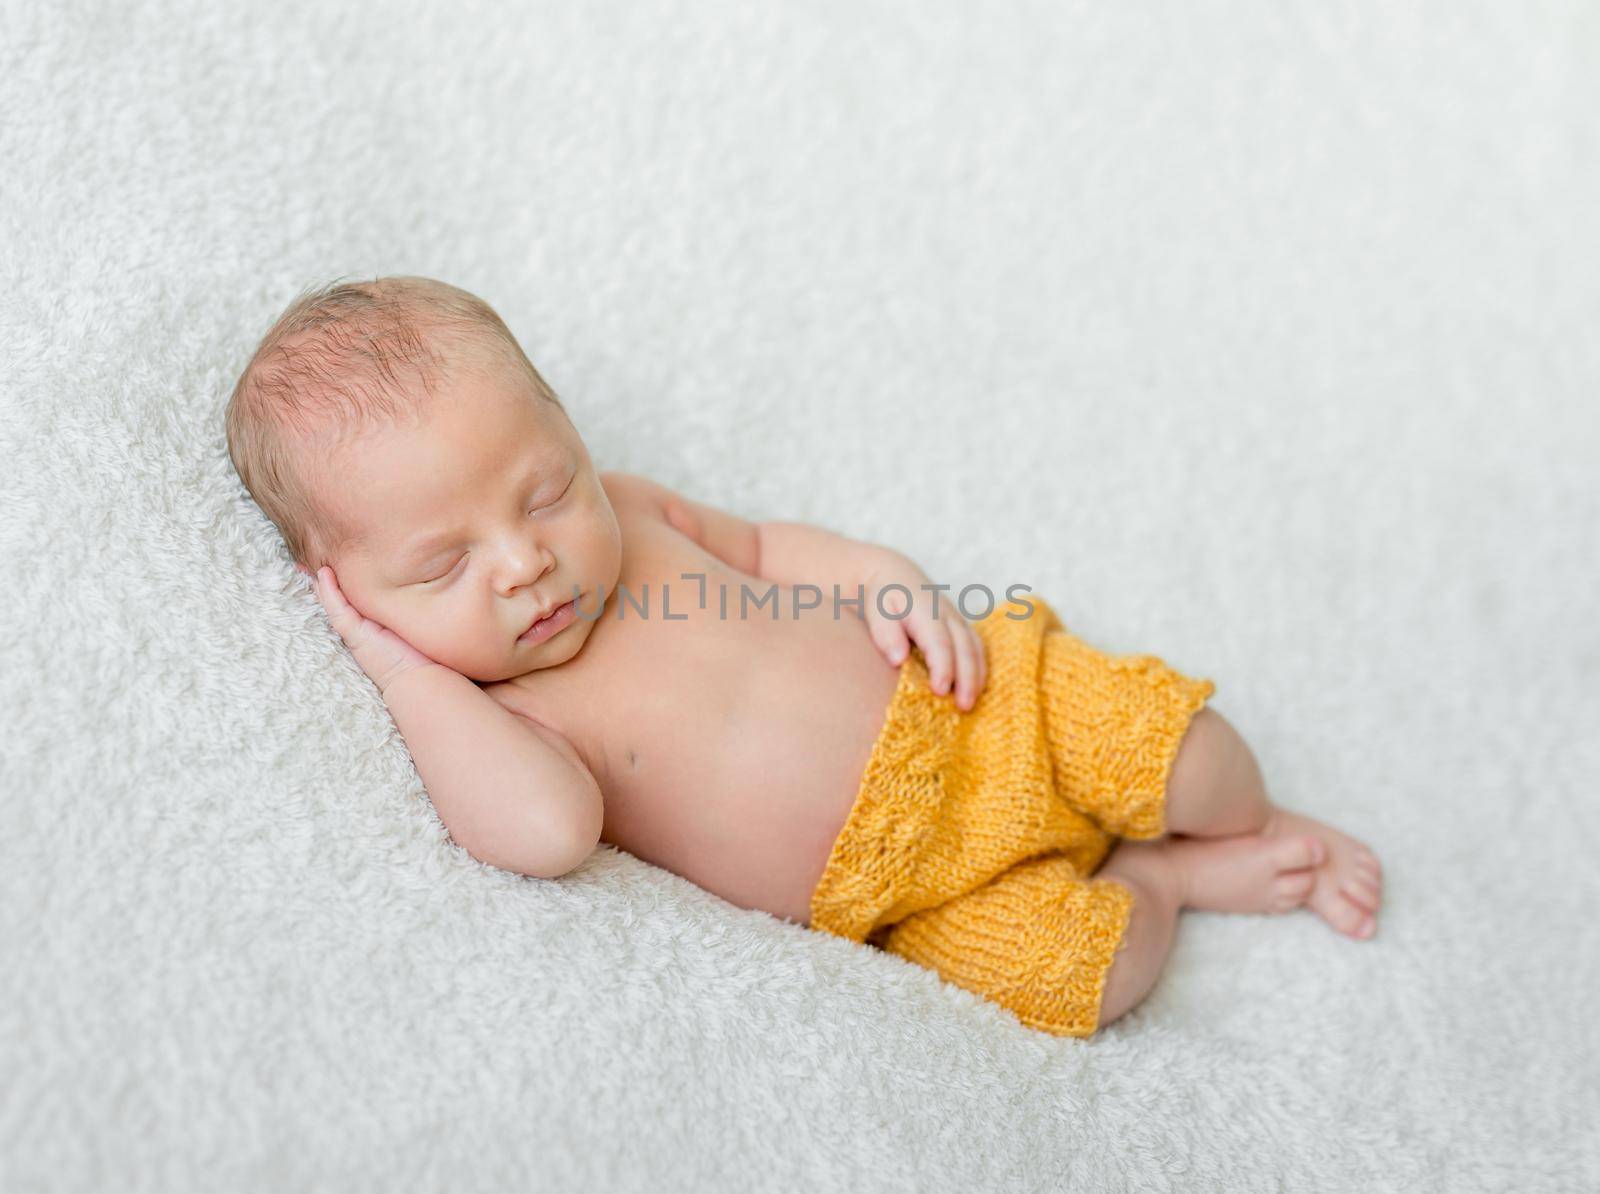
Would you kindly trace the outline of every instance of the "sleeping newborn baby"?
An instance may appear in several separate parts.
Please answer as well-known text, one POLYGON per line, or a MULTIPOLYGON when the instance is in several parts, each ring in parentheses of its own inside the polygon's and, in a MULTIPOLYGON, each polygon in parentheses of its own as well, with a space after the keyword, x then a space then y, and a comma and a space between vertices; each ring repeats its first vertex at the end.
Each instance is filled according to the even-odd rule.
POLYGON ((1107 655, 1069 632, 1047 602, 1019 584, 1000 595, 936 584, 905 554, 793 521, 747 521, 637 475, 598 471, 570 415, 491 307, 471 294, 430 278, 394 277, 324 286, 299 295, 267 334, 237 383, 226 414, 229 452, 246 487, 280 532, 343 642, 382 695, 450 838, 482 863, 551 880, 578 866, 601 840, 678 874, 735 904, 892 953, 1009 1010, 1029 1028, 1085 1037, 1139 1003, 1161 972, 1182 908, 1269 915, 1307 906, 1345 936, 1371 938, 1382 892, 1379 863, 1358 840, 1270 801, 1252 751, 1208 701, 1214 683, 1182 675, 1152 655, 1107 655))

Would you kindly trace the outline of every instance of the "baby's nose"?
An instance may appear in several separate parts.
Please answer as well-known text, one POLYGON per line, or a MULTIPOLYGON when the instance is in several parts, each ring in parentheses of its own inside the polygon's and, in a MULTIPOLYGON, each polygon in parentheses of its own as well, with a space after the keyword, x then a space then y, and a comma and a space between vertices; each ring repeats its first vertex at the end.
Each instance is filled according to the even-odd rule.
POLYGON ((503 563, 499 574, 501 590, 507 592, 531 585, 548 572, 555 562, 552 555, 542 549, 531 549, 508 556, 503 563))

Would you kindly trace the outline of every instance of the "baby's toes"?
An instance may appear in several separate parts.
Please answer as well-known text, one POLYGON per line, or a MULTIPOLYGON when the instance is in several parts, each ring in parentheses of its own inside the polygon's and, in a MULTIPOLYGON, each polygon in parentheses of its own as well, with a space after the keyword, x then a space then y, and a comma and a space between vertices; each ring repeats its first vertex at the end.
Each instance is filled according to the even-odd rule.
POLYGON ((1309 902, 1312 909, 1337 931, 1348 936, 1357 936, 1365 921, 1371 918, 1371 913, 1351 900, 1340 891, 1334 890, 1331 884, 1324 884, 1312 892, 1309 902))
POLYGON ((1381 904, 1379 886, 1375 881, 1358 874, 1341 885, 1340 892, 1348 899, 1362 907, 1366 912, 1375 913, 1381 904))
POLYGON ((1277 913, 1288 912, 1303 905, 1315 886, 1316 876, 1314 871, 1303 870, 1295 872, 1286 872, 1280 875, 1274 880, 1270 911, 1277 913))

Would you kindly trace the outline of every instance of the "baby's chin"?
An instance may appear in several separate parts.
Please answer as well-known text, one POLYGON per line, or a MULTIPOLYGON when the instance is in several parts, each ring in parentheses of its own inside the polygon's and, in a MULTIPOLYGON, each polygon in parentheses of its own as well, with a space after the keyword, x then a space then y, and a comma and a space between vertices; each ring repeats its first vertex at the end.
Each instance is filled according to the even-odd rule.
POLYGON ((577 655, 586 642, 592 624, 579 619, 552 638, 540 643, 514 642, 504 661, 490 670, 473 666, 454 668, 478 683, 490 683, 509 679, 558 666, 567 662, 577 655))

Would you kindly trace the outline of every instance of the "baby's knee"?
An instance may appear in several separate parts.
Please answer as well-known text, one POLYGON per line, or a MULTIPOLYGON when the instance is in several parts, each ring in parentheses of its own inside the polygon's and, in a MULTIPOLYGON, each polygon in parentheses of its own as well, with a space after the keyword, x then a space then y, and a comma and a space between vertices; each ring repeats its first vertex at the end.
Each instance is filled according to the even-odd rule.
POLYGON ((1210 706, 1204 706, 1194 713, 1180 742, 1168 782, 1169 791, 1178 786, 1190 787, 1213 781, 1231 766, 1240 749, 1248 750, 1241 736, 1223 716, 1210 706))
POLYGON ((1259 766, 1249 745, 1226 718, 1208 706, 1198 710, 1191 719, 1177 751, 1168 778, 1165 799, 1168 829, 1173 832, 1214 831, 1248 832, 1255 827, 1256 812, 1264 809, 1265 791, 1259 766))
POLYGON ((1104 1027, 1136 1007, 1152 989, 1163 968, 1171 950, 1181 903, 1167 883, 1154 876, 1125 872, 1113 876, 1114 880, 1127 888, 1132 898, 1122 939, 1105 973, 1096 1028, 1104 1027))

